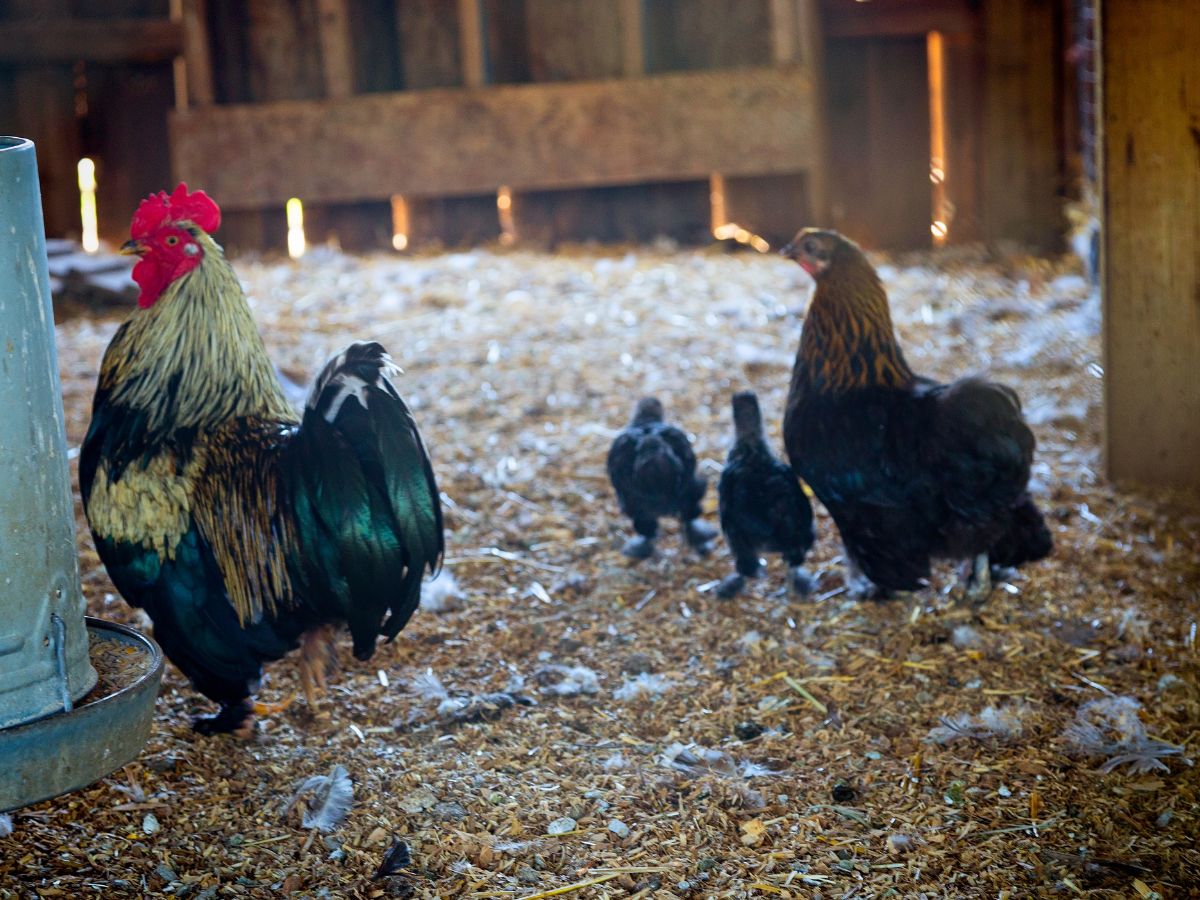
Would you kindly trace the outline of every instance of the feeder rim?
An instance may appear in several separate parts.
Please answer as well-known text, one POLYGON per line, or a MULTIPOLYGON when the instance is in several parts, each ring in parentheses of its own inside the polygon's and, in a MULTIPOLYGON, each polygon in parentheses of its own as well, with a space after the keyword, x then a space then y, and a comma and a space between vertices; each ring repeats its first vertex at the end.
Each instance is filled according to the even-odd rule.
POLYGON ((0 134, 0 152, 16 150, 32 149, 34 145, 30 139, 17 136, 4 135, 0 134))

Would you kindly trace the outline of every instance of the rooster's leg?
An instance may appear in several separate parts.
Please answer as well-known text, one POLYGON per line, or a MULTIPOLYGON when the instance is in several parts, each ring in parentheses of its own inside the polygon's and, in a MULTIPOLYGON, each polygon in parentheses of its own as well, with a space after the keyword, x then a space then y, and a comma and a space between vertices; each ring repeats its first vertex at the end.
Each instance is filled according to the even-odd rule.
POLYGON ((654 540, 657 533, 657 519, 650 517, 634 518, 634 527, 637 534, 627 542, 621 550, 624 555, 633 559, 646 559, 653 555, 655 550, 654 540))
POLYGON ((327 687, 327 675, 332 667, 333 655, 333 628, 329 625, 323 625, 305 632, 302 637, 300 671, 303 689, 307 703, 311 710, 315 710, 318 698, 318 689, 323 693, 327 687))
POLYGON ((789 566, 789 589, 800 598, 805 598, 810 594, 814 586, 814 580, 810 574, 801 565, 789 566))
POLYGON ((985 602, 992 590, 992 582, 988 554, 982 553, 975 556, 971 564, 971 571, 967 581, 964 598, 969 604, 977 606, 985 602))

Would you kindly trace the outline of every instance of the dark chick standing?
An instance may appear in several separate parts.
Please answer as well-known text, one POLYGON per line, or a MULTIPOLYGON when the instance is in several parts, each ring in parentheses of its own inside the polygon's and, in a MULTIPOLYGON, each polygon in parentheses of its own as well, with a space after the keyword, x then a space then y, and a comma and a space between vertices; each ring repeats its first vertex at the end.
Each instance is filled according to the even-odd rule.
POLYGON ((833 231, 804 229, 782 250, 816 280, 816 289, 807 313, 793 372, 784 425, 785 446, 794 470, 804 478, 835 520, 851 563, 882 592, 918 589, 928 582, 932 557, 971 561, 967 597, 978 602, 990 593, 990 566, 1007 567, 1043 558, 1053 549, 1050 533, 1026 489, 1036 440, 1023 420, 1018 396, 1006 386, 971 377, 943 385, 912 373, 895 338, 886 293, 874 269, 856 244, 833 231))
POLYGON ((696 476, 696 459, 685 432, 665 422, 663 406, 657 398, 647 397, 638 402, 632 422, 618 434, 611 447, 607 459, 607 470, 623 513, 632 519, 636 535, 625 544, 622 552, 631 558, 643 559, 653 555, 659 517, 678 517, 683 524, 685 539, 699 555, 706 555, 717 530, 701 520, 701 502, 707 486, 706 479, 696 476))

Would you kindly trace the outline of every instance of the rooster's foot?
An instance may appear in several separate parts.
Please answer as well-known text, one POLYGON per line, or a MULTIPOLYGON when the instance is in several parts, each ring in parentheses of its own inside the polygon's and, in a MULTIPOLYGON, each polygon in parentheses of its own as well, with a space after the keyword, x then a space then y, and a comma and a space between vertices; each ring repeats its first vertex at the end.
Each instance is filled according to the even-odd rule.
POLYGON ((253 711, 248 701, 244 699, 230 704, 222 704, 218 713, 210 716, 198 716, 192 719, 192 728, 196 733, 207 736, 228 733, 240 738, 248 739, 253 735, 254 723, 253 711))
POLYGON ((717 528, 697 518, 685 523, 684 531, 687 542, 699 556, 705 556, 711 551, 711 543, 719 533, 717 528))
POLYGON ((633 559, 642 560, 650 557, 655 553, 654 539, 641 535, 637 535, 626 542, 621 552, 626 556, 633 559))
POLYGON ((971 564, 971 571, 968 578, 964 594, 964 599, 970 606, 980 606, 986 601, 992 590, 992 575, 987 553, 983 553, 975 556, 971 564))

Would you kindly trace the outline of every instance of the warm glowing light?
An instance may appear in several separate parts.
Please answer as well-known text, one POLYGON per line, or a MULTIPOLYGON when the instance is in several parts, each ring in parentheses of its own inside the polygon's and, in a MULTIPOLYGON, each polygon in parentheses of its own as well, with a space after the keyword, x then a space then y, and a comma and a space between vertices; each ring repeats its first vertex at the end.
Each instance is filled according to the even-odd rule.
POLYGON ((721 225, 713 229, 714 237, 720 240, 734 239, 739 229, 737 225, 730 223, 721 225))
POLYGON ((303 209, 302 202, 297 198, 291 198, 286 203, 285 209, 287 222, 287 244, 289 257, 296 260, 304 255, 306 248, 306 243, 303 222, 303 209))
POLYGON ((82 246, 86 252, 95 253, 99 248, 97 206, 96 202, 96 192, 97 186, 94 161, 89 158, 83 158, 77 163, 78 183, 80 194, 80 202, 82 234, 82 246))
POLYGON ((496 202, 497 204, 498 216, 501 232, 499 240, 501 244, 507 246, 515 243, 517 239, 512 192, 508 186, 502 186, 498 189, 496 202))
POLYGON ((733 235, 717 236, 717 230, 724 227, 728 221, 725 196, 726 185, 724 176, 718 173, 711 173, 710 178, 710 225, 715 236, 722 240, 733 235))
POLYGON ((402 195, 392 195, 391 201, 393 233, 392 244, 395 250, 402 251, 409 246, 410 216, 408 203, 402 195))
POLYGON ((947 195, 945 85, 945 52, 943 36, 939 31, 930 31, 927 36, 927 61, 930 119, 930 179, 932 186, 931 206, 932 216, 931 232, 935 246, 941 246, 947 239, 950 206, 947 195))
POLYGON ((724 223, 713 228, 713 236, 719 240, 732 240, 751 247, 759 253, 769 253, 770 245, 765 239, 735 223, 724 223))

